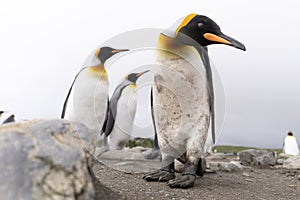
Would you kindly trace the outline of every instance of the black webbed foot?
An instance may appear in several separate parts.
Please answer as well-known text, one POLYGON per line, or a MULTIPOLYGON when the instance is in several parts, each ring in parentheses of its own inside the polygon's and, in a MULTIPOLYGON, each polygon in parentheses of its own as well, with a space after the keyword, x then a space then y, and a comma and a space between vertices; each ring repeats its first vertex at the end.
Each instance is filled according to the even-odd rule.
POLYGON ((196 177, 196 175, 194 174, 185 174, 181 176, 180 176, 175 179, 168 181, 168 186, 170 186, 172 188, 179 188, 186 189, 192 187, 193 187, 196 177))
POLYGON ((148 174, 143 177, 144 180, 149 181, 154 181, 165 182, 175 178, 174 163, 174 162, 170 164, 155 172, 148 174))
POLYGON ((175 176, 174 172, 165 171, 161 169, 162 170, 159 170, 155 172, 148 174, 143 177, 144 180, 149 181, 154 181, 165 182, 175 178, 175 176))

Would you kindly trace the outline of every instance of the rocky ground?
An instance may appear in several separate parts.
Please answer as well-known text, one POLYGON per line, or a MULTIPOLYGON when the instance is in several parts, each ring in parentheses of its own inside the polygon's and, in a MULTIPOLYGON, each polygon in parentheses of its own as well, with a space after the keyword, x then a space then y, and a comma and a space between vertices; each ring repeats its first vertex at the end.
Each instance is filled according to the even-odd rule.
MULTIPOLYGON (((198 177, 193 188, 189 189, 172 189, 162 182, 147 182, 141 178, 146 174, 142 172, 157 168, 159 164, 158 160, 149 161, 137 160, 132 160, 126 161, 125 159, 108 161, 108 159, 100 161, 106 164, 97 163, 93 168, 96 176, 105 185, 121 196, 125 199, 172 199, 176 200, 191 199, 210 199, 252 199, 286 199, 293 200, 300 199, 300 182, 299 178, 300 170, 285 170, 280 166, 263 168, 254 166, 250 167, 245 167, 241 170, 234 170, 234 172, 228 172, 221 170, 207 173, 202 177, 198 177), (140 173, 134 173, 135 171, 140 173)), ((230 161, 223 158, 224 163, 230 161)))
MULTIPOLYGON (((92 155, 99 155, 100 151, 96 148, 95 135, 92 135, 84 125, 63 120, 33 120, 20 123, 7 124, 0 127, 0 187, 1 199, 47 199, 80 200, 93 199, 97 200, 142 199, 276 199, 300 200, 300 156, 292 156, 285 154, 278 155, 274 152, 250 149, 241 151, 237 153, 214 153, 206 157, 207 169, 203 178, 198 177, 193 188, 187 189, 171 189, 165 183, 151 182, 146 182, 142 178, 146 173, 159 169, 161 160, 146 160, 148 149, 140 146, 119 151, 109 151, 96 158, 92 155)), ((175 163, 176 169, 180 171, 180 165, 175 163)))

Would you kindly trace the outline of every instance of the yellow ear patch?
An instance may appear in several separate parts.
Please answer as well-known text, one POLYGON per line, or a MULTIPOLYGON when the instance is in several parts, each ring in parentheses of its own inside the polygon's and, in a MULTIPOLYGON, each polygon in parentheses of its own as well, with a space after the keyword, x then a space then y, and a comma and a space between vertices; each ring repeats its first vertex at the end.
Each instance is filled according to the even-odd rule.
POLYGON ((191 13, 193 14, 190 14, 184 18, 184 19, 181 24, 177 27, 175 34, 175 36, 176 38, 181 28, 187 25, 197 14, 191 13))
POLYGON ((100 48, 96 50, 95 55, 97 58, 101 50, 101 48, 100 48))
POLYGON ((214 34, 210 33, 206 33, 202 36, 204 36, 204 38, 210 41, 216 42, 224 44, 230 44, 232 43, 227 40, 214 34))

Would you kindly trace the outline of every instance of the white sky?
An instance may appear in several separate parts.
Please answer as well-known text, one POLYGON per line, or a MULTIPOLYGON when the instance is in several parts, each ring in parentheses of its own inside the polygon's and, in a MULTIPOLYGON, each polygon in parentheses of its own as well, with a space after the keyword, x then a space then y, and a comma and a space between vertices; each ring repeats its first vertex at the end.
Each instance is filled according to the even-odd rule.
POLYGON ((25 1, 17 0, 4 1, 0 0, 0 23, 1 27, 0 36, 0 109, 13 111, 21 118, 27 119, 38 118, 59 118, 65 97, 74 76, 90 53, 104 41, 120 33, 140 28, 166 28, 177 19, 190 13, 195 13, 207 15, 219 24, 223 32, 243 42, 247 48, 247 53, 221 45, 210 46, 209 53, 223 81, 226 97, 226 118, 219 144, 231 144, 264 147, 281 147, 283 138, 288 130, 292 130, 300 142, 300 97, 299 93, 300 89, 300 58, 298 49, 300 45, 299 35, 300 27, 300 2, 295 0, 266 0, 262 1, 254 0, 191 0, 187 1, 179 0, 153 0, 149 1, 133 0, 115 0, 107 1, 87 0, 83 1, 29 0, 25 1))

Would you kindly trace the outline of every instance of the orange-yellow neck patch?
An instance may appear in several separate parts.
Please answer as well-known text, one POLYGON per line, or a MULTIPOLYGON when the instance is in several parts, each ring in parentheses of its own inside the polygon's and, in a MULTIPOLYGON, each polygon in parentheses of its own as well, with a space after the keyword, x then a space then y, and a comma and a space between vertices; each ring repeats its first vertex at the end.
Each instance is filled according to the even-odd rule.
POLYGON ((98 65, 89 67, 89 70, 94 74, 97 76, 100 76, 100 79, 107 79, 107 71, 105 69, 103 64, 101 63, 98 65))
POLYGON ((136 84, 130 84, 129 87, 133 89, 135 91, 136 91, 136 87, 137 89, 136 84))
POLYGON ((101 63, 98 65, 89 67, 89 69, 93 72, 98 73, 106 71, 104 67, 104 65, 105 64, 101 63))

